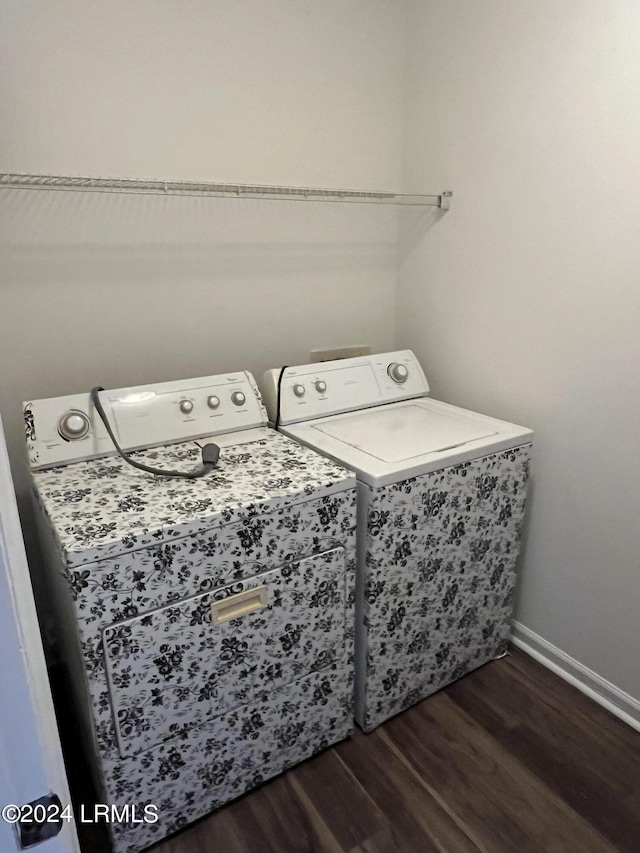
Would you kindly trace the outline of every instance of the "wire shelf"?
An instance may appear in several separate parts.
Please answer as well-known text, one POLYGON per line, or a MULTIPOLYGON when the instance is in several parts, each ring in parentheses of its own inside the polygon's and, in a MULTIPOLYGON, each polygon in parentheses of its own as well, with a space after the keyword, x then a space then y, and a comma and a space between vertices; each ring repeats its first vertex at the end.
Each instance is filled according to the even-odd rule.
POLYGON ((419 194, 312 188, 221 183, 151 180, 87 177, 16 173, 0 173, 0 188, 19 189, 44 189, 51 190, 144 193, 167 195, 188 195, 279 200, 385 204, 437 207, 444 210, 449 209, 453 192, 447 191, 437 194, 419 194))

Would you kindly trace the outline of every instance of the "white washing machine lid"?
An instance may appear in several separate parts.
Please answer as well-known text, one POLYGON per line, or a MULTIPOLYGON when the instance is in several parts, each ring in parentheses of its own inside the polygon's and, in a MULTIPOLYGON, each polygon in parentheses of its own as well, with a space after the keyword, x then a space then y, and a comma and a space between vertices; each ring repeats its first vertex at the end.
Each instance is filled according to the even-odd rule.
POLYGON ((453 406, 427 397, 423 397, 307 421, 280 427, 281 431, 311 448, 354 470, 360 480, 375 488, 427 473, 531 442, 534 434, 530 429, 453 406))
POLYGON ((406 461, 422 455, 451 449, 476 440, 496 435, 497 431, 492 425, 481 423, 459 411, 455 414, 429 410, 417 403, 400 406, 396 405, 386 406, 349 415, 339 420, 333 419, 313 424, 312 428, 362 451, 379 460, 394 463, 406 461))

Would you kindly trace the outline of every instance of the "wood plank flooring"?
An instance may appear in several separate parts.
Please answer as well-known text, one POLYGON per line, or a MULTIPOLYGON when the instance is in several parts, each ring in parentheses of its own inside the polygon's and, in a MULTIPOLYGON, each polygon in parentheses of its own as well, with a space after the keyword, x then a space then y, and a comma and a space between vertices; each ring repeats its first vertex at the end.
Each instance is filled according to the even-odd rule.
MULTIPOLYGON (((155 853, 422 853, 607 853, 614 851, 640 853, 640 735, 519 650, 512 650, 509 656, 489 664, 391 720, 369 735, 361 733, 313 758, 152 848, 155 853)), ((99 849, 87 841, 84 849, 89 853, 99 849)))

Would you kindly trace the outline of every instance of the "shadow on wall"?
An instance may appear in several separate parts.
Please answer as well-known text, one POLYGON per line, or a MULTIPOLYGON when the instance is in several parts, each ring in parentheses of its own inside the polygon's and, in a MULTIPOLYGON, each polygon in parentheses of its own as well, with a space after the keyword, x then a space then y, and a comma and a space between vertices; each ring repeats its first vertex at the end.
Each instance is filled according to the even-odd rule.
POLYGON ((436 207, 430 208, 417 208, 405 207, 400 211, 399 220, 398 251, 398 260, 401 265, 417 247, 426 234, 445 217, 448 211, 436 207))

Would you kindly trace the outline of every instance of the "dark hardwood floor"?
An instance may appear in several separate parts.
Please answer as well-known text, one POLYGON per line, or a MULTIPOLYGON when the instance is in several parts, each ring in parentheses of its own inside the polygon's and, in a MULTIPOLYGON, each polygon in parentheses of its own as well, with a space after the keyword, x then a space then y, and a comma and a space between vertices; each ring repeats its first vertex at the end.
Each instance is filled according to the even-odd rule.
POLYGON ((530 853, 598 853, 608 851, 640 852, 640 735, 523 653, 514 649, 509 656, 487 665, 386 723, 369 736, 358 731, 352 738, 301 765, 152 848, 153 853, 394 853, 530 853))

